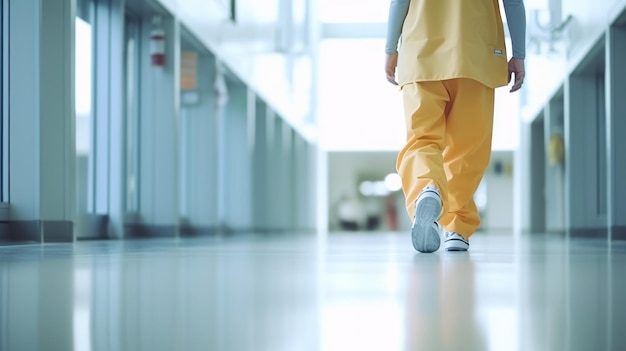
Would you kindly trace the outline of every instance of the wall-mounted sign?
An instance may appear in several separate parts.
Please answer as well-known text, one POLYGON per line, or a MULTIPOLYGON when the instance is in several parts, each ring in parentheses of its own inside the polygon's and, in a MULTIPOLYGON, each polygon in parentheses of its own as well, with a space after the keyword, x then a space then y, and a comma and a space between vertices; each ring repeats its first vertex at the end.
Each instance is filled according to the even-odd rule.
POLYGON ((196 52, 181 52, 181 65, 180 86, 181 90, 195 90, 197 87, 197 77, 198 55, 196 52))

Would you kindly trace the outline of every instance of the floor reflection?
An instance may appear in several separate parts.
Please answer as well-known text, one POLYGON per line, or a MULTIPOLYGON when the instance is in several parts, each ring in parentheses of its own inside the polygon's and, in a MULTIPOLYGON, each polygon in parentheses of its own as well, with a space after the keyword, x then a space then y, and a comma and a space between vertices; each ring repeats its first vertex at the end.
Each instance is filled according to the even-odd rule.
MULTIPOLYGON (((411 336, 409 345, 415 346, 419 349, 442 350, 450 350, 469 349, 473 350, 486 349, 482 331, 479 327, 476 312, 474 278, 474 265, 468 253, 458 253, 443 256, 429 256, 427 262, 416 262, 410 276, 411 287, 407 294, 409 322, 407 326, 411 336)), ((422 256, 417 256, 416 261, 423 261, 422 256)))
POLYGON ((404 234, 357 234, 331 235, 324 241, 305 236, 278 236, 100 242, 0 247, 0 350, 409 350, 626 350, 626 334, 621 331, 626 319, 626 282, 622 273, 626 266, 626 246, 618 242, 610 248, 599 240, 566 240, 548 235, 514 239, 509 235, 477 234, 468 253, 416 254, 404 234))

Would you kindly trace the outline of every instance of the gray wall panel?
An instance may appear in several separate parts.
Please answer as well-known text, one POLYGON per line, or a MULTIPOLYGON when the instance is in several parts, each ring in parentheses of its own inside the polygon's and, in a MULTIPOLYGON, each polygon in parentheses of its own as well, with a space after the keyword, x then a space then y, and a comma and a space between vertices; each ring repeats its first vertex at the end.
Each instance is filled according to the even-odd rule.
POLYGON ((189 221, 189 225, 203 229, 216 227, 217 199, 217 145, 215 125, 215 99, 213 89, 213 83, 215 79, 215 58, 207 54, 198 54, 198 72, 197 89, 193 92, 198 94, 199 98, 197 103, 181 105, 181 133, 180 144, 185 153, 181 155, 181 167, 186 167, 182 173, 186 178, 181 180, 184 187, 180 190, 185 193, 183 197, 187 202, 182 206, 185 213, 180 213, 189 221))
POLYGON ((231 86, 229 93, 229 101, 223 119, 223 126, 224 148, 222 156, 224 159, 222 163, 223 167, 223 184, 219 185, 225 190, 223 194, 224 224, 227 229, 238 231, 248 231, 252 228, 251 199, 251 177, 252 159, 248 142, 248 89, 242 85, 231 86))
POLYGON ((142 24, 143 41, 142 46, 142 97, 140 126, 141 124, 141 154, 140 213, 144 224, 162 226, 178 225, 178 188, 177 183, 178 167, 178 112, 179 90, 178 34, 179 28, 178 23, 173 18, 163 17, 163 23, 166 34, 166 55, 164 67, 156 67, 151 64, 149 52, 149 34, 152 28, 151 18, 145 19, 142 24))
POLYGON ((609 29, 607 37, 607 78, 606 82, 607 114, 607 144, 608 166, 608 223, 613 239, 626 239, 626 181, 626 153, 626 139, 623 134, 626 129, 626 120, 624 112, 626 108, 626 89, 624 85, 626 78, 626 69, 623 64, 626 60, 626 26, 614 26, 609 29))

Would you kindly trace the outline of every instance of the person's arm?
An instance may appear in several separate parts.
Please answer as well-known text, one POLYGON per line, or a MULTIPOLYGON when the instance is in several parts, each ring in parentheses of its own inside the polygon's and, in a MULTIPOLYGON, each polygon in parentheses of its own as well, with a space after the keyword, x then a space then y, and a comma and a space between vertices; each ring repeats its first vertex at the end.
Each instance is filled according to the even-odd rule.
POLYGON ((504 8, 507 20, 509 31, 511 38, 513 53, 513 57, 521 59, 525 59, 526 49, 525 47, 526 43, 526 19, 525 8, 523 0, 503 0, 504 8))
POLYGON ((403 24, 409 8, 410 0, 391 0, 389 11, 386 40, 385 51, 386 54, 392 54, 397 53, 397 48, 402 29, 403 24))
POLYGON ((508 64, 508 68, 509 82, 514 73, 515 79, 513 85, 510 90, 510 92, 514 92, 520 89, 523 83, 525 75, 524 61, 526 52, 525 42, 526 34, 526 23, 525 8, 523 0, 503 0, 504 8, 507 20, 509 31, 511 38, 513 54, 508 64))
POLYGON ((397 85, 395 76, 395 72, 397 65, 397 60, 398 56, 397 49, 402 30, 403 24, 409 9, 410 0, 391 0, 389 11, 388 24, 385 48, 386 57, 385 68, 387 80, 392 84, 397 85))

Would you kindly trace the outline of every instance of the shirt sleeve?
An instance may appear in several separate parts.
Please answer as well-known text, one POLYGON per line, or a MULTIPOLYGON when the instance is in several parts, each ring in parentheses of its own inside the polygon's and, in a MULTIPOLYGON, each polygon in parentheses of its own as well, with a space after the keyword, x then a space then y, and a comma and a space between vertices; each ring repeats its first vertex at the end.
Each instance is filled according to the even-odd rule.
POLYGON ((410 0, 391 0, 389 12, 386 41, 385 49, 385 53, 390 54, 397 53, 397 47, 401 35, 403 24, 409 8, 410 0))
POLYGON ((525 8, 523 0, 503 0, 504 8, 512 44, 513 53, 513 57, 523 59, 525 58, 526 48, 526 19, 525 8))

